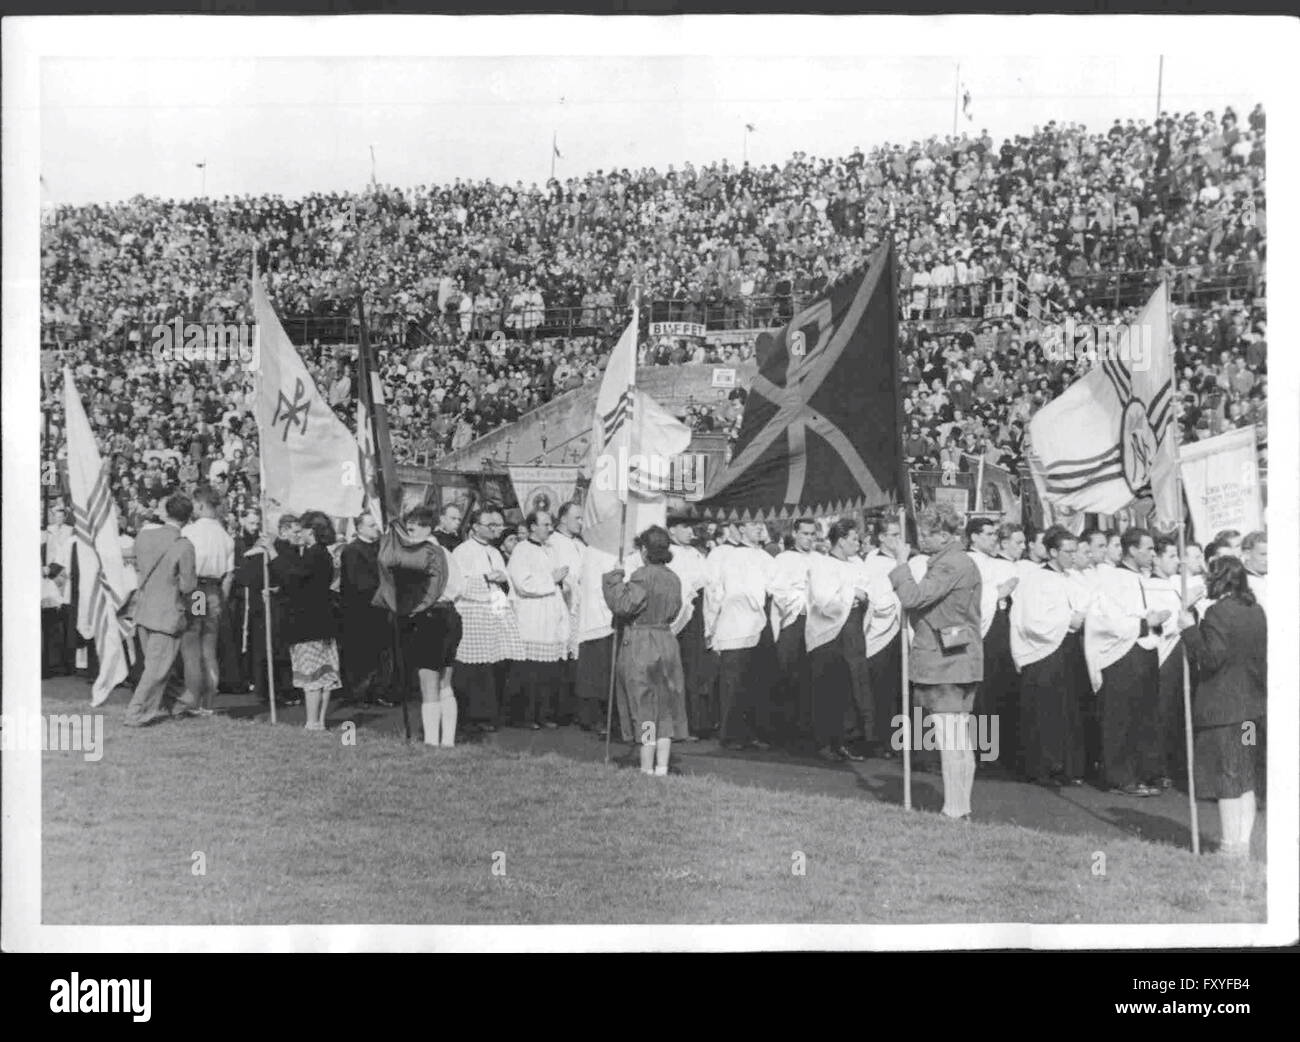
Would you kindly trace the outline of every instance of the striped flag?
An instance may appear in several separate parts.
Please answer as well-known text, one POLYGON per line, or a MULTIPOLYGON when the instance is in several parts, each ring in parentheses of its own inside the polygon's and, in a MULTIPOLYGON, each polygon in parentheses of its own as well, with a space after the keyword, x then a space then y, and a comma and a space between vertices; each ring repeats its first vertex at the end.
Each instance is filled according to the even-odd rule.
POLYGON ((584 538, 589 546, 617 555, 624 507, 627 512, 624 552, 630 548, 630 540, 650 525, 665 523, 669 460, 688 449, 691 437, 689 429, 636 387, 638 313, 635 307, 631 320, 610 356, 597 398, 591 438, 592 479, 584 504, 584 538))
POLYGON ((1099 363, 1065 392, 1034 415, 1030 423, 1032 472, 1042 501, 1057 510, 1113 514, 1148 494, 1154 499, 1156 525, 1169 528, 1182 520, 1176 482, 1176 438, 1173 427, 1173 369, 1166 287, 1162 284, 1150 297, 1136 324, 1122 330, 1111 350, 1098 347, 1099 363))
POLYGON ((110 490, 108 468, 103 464, 69 367, 63 369, 68 472, 74 531, 78 549, 79 597, 77 627, 84 638, 94 639, 99 661, 99 672, 92 687, 92 704, 98 706, 106 700, 116 686, 127 678, 133 625, 119 614, 128 599, 129 587, 123 563, 116 510, 110 490))

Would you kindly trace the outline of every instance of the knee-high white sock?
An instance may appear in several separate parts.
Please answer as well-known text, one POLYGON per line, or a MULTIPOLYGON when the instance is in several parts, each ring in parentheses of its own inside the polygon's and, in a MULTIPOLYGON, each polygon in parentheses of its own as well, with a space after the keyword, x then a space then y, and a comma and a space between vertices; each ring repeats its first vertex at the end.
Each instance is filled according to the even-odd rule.
POLYGON ((1257 813, 1257 804, 1255 792, 1252 790, 1240 796, 1237 839, 1248 851, 1257 813))
POLYGON ((421 702, 421 716, 424 733, 424 745, 439 745, 439 730, 441 718, 441 708, 439 702, 421 702))
POLYGON ((443 696, 439 704, 441 713, 441 724, 442 728, 441 743, 443 747, 454 747, 458 715, 458 707, 456 699, 451 693, 449 688, 444 688, 443 696))
POLYGON ((665 738, 663 739, 658 739, 655 744, 656 753, 655 760, 655 775, 667 775, 670 754, 671 740, 665 738))
POLYGON ((1223 798, 1218 800, 1221 831, 1221 847, 1226 848, 1234 847, 1238 842, 1239 823, 1241 814, 1240 802, 1241 798, 1223 798))
POLYGON ((943 814, 950 817, 960 817, 963 812, 960 808, 961 799, 960 792, 964 785, 958 751, 945 747, 940 748, 940 763, 944 792, 943 814))
POLYGON ((640 763, 642 773, 649 774, 653 774, 656 749, 655 743, 647 742, 643 742, 640 746, 640 763))

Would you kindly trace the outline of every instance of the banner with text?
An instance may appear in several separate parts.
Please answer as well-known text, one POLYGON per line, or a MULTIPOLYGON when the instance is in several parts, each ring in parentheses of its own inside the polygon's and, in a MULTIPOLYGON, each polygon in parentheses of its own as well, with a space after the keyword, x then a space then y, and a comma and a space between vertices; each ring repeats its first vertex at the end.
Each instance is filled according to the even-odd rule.
POLYGON ((1196 538, 1205 541, 1224 529, 1234 529, 1244 533, 1261 528, 1263 524, 1255 431, 1250 427, 1182 446, 1180 453, 1181 476, 1196 538))
POLYGON ((512 466, 508 468, 520 510, 526 515, 534 511, 545 511, 554 514, 562 504, 574 501, 580 470, 578 466, 550 466, 520 467, 512 466))

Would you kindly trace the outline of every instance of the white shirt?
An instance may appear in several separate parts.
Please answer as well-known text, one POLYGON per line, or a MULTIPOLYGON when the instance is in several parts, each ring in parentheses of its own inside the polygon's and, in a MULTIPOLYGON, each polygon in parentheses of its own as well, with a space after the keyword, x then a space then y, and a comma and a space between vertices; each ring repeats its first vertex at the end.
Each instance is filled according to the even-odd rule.
POLYGON ((810 551, 784 550, 773 559, 772 604, 770 618, 774 639, 784 629, 796 622, 799 616, 807 614, 809 607, 809 593, 810 573, 815 555, 810 551))
POLYGON ((187 524, 180 533, 194 545, 196 573, 199 578, 220 579, 234 570, 234 540, 216 518, 202 517, 187 524))
POLYGON ((809 607, 805 632, 806 647, 809 652, 834 640, 842 629, 857 597, 867 595, 868 577, 865 564, 858 558, 842 560, 830 555, 812 554, 809 577, 809 607))
MULTIPOLYGON (((1146 580, 1136 572, 1126 567, 1098 566, 1094 576, 1093 597, 1086 620, 1084 646, 1093 691, 1100 691, 1102 684, 1102 671, 1126 655, 1135 644, 1151 649, 1158 648, 1160 637, 1156 634, 1140 637, 1142 619, 1150 608, 1146 595, 1146 580)), ((1173 617, 1166 624, 1178 625, 1173 617)))
POLYGON ((753 648, 757 645, 766 619, 764 612, 766 597, 770 591, 773 579, 773 558, 760 548, 734 544, 725 544, 714 549, 707 558, 708 582, 705 588, 705 620, 706 640, 713 649, 719 651, 753 648))
POLYGON ((671 625, 674 635, 680 634, 690 622, 694 613, 694 603, 696 595, 707 586, 708 578, 707 559, 695 546, 672 544, 672 559, 667 566, 678 576, 681 585, 683 606, 678 616, 671 625))
MULTIPOLYGON (((459 544, 449 555, 449 563, 455 566, 460 581, 454 599, 457 606, 470 603, 487 605, 494 616, 513 615, 513 610, 508 594, 497 584, 488 582, 485 576, 494 571, 506 572, 505 562, 501 553, 495 546, 479 542, 472 537, 459 544)), ((467 611, 464 625, 468 628, 480 623, 478 619, 467 611)))
POLYGON ((987 636, 997 612, 999 601, 998 587, 1008 580, 1017 577, 1017 570, 1014 563, 1004 558, 990 556, 980 551, 968 551, 968 555, 976 566, 981 578, 981 637, 987 636))
POLYGON ((1012 601, 1009 614, 1010 648, 1017 669, 1021 670, 1055 652, 1070 631, 1071 616, 1076 612, 1083 610, 1089 596, 1076 573, 1058 571, 1040 563, 1034 570, 1024 570, 1012 601))
POLYGON ((898 563, 893 557, 878 550, 872 550, 862 561, 867 575, 869 603, 864 623, 867 657, 871 658, 887 647, 899 630, 901 622, 901 605, 888 576, 898 563))
POLYGON ((511 597, 514 605, 521 638, 526 642, 560 646, 567 649, 570 630, 570 615, 559 585, 554 581, 553 572, 558 565, 553 552, 548 546, 525 540, 517 545, 510 558, 508 572, 512 586, 511 597))

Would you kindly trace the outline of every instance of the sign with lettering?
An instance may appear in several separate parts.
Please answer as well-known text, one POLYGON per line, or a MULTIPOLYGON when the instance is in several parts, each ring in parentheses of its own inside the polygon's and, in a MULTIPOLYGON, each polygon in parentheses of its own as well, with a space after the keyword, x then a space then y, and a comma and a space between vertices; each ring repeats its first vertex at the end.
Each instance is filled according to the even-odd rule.
POLYGON ((707 332, 704 324, 687 322, 651 322, 649 328, 649 336, 686 337, 703 338, 707 332))

